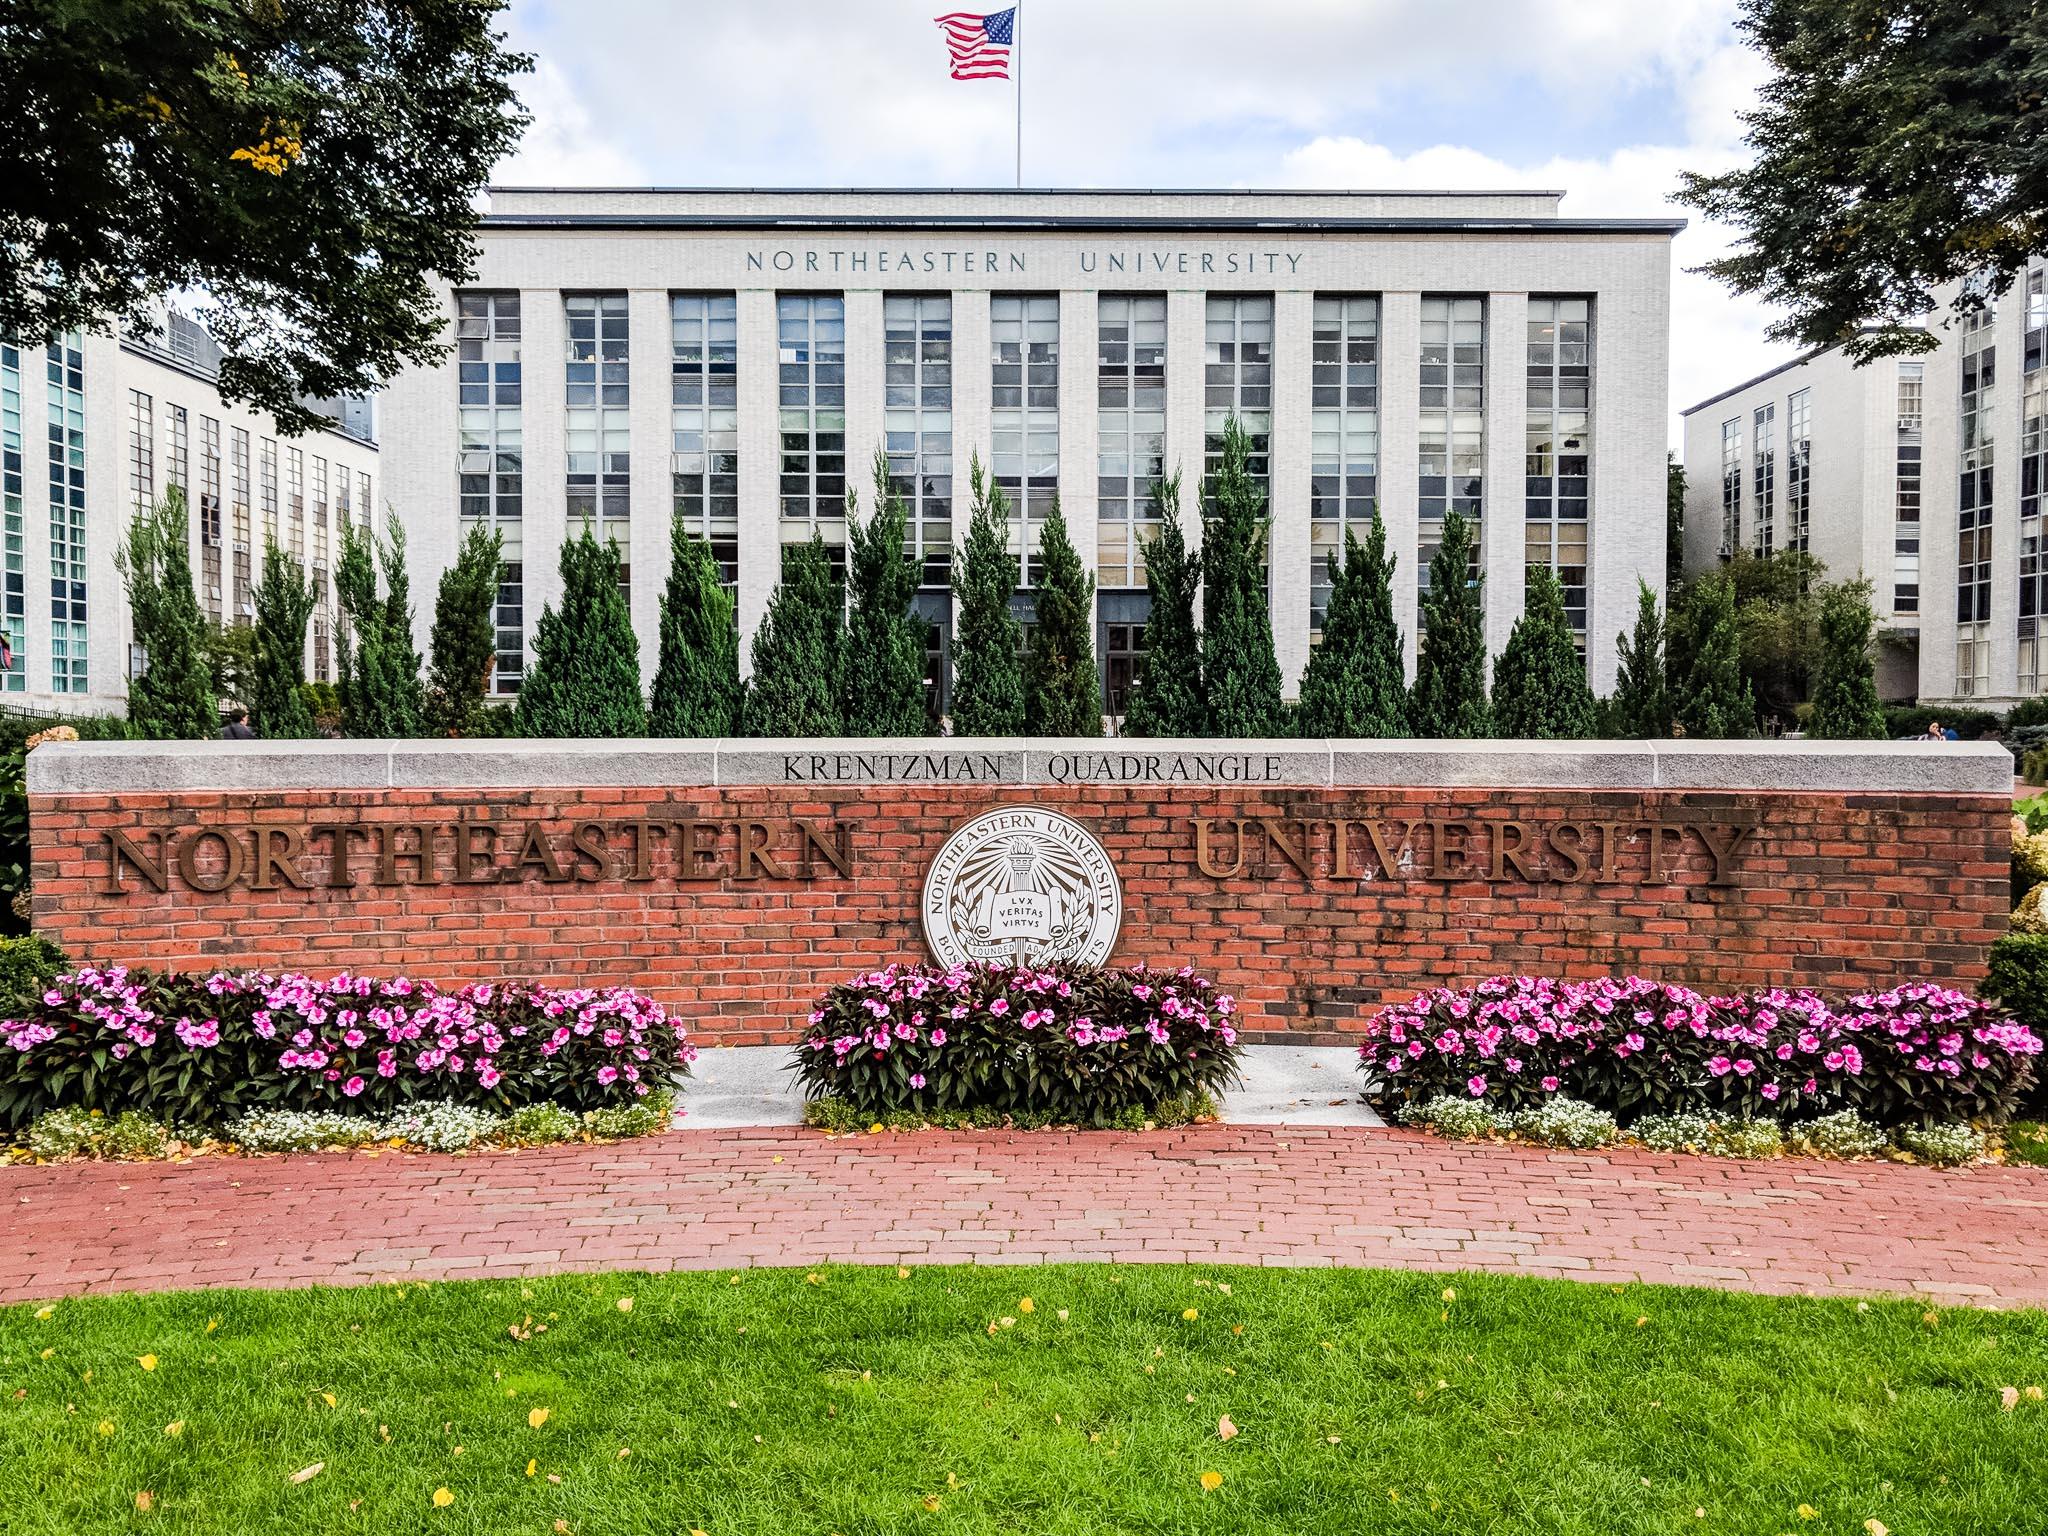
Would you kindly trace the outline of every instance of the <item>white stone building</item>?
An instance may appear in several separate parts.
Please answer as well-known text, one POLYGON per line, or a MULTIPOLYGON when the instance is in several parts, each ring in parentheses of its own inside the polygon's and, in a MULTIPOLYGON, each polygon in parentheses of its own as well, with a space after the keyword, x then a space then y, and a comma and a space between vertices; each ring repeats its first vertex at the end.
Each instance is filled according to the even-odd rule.
POLYGON ((0 619, 14 652, 13 668, 0 677, 0 706, 82 713, 125 708, 127 681, 138 664, 124 583, 115 562, 135 510, 182 486, 190 512, 194 577, 202 614, 221 625, 252 617, 250 593, 260 573, 266 534, 323 579, 306 647, 309 678, 333 679, 335 609, 331 577, 341 521, 374 517, 379 460, 364 402, 334 402, 334 425, 300 438, 281 437, 270 415, 223 401, 216 386, 217 350, 197 323, 167 310, 156 335, 146 340, 73 332, 44 347, 0 339, 0 444, 4 444, 4 480, 0 483, 0 619))
POLYGON ((488 519, 507 536, 496 693, 515 693, 542 607, 556 599, 559 542, 587 518, 622 547, 644 676, 651 679, 671 516, 685 517, 715 544, 749 635, 765 611, 785 541, 843 541, 846 488, 872 510, 870 462, 882 450, 908 500, 935 648, 951 628, 947 555, 967 516, 969 459, 978 456, 1008 493, 1027 587, 1039 524, 1056 496, 1098 583, 1098 645, 1113 707, 1131 674, 1146 612, 1140 538, 1153 531, 1147 492, 1161 474, 1183 474, 1182 522, 1199 538, 1198 484, 1230 413, 1256 436, 1273 515, 1269 554, 1276 648, 1291 693, 1308 658, 1324 595, 1323 556, 1379 506, 1397 559, 1397 605, 1413 662, 1418 583, 1447 505, 1480 517, 1490 638, 1497 651, 1523 604, 1525 561, 1542 558, 1561 569, 1597 689, 1612 687, 1616 633, 1631 622, 1639 577, 1660 582, 1671 221, 1561 218, 1558 193, 601 190, 501 189, 492 194, 476 281, 446 296, 453 350, 444 364, 393 379, 381 403, 388 501, 408 526, 415 593, 431 593, 470 519, 488 519))

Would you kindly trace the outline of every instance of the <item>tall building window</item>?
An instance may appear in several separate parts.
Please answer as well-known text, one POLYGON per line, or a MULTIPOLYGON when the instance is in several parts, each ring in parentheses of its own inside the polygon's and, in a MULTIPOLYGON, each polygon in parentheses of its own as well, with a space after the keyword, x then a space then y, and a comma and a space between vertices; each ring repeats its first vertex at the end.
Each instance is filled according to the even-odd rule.
POLYGON ((277 445, 275 440, 260 437, 257 441, 258 449, 258 488, 260 500, 261 527, 265 544, 280 541, 279 471, 277 445))
POLYGON ((1810 546, 1811 413, 1810 389, 1803 389, 1789 395, 1786 437, 1786 472, 1787 548, 1800 553, 1808 553, 1810 546))
POLYGON ((1587 629, 1587 564, 1591 439, 1590 389, 1591 341, 1590 300, 1581 298, 1531 298, 1528 312, 1525 486, 1525 562, 1528 567, 1549 566, 1561 581, 1569 621, 1582 643, 1587 629))
POLYGON ((567 327, 566 406, 567 518, 572 535, 588 522, 598 540, 612 539, 623 552, 629 548, 630 473, 630 413, 628 313, 625 293, 564 295, 567 327))
POLYGON ((1776 466, 1775 447, 1775 402, 1756 408, 1753 414, 1753 546, 1755 555, 1767 557, 1774 551, 1774 509, 1776 466))
POLYGON ((949 294, 886 296, 884 303, 885 393, 885 444, 892 487, 903 498, 908 516, 907 551, 919 564, 921 585, 935 589, 949 582, 952 541, 952 314, 949 294))
POLYGON ((1922 398, 1924 363, 1904 360, 1897 365, 1897 405, 1894 502, 1894 558, 1891 608, 1895 615, 1917 615, 1920 610, 1921 491, 1922 459, 1922 398))
POLYGON ((1039 571, 1038 531, 1059 491, 1059 302, 1056 296, 999 295, 992 298, 992 468, 995 482, 1008 497, 1023 585, 1035 586, 1039 571))
POLYGON ((836 294, 778 294, 778 391, 781 450, 779 489, 782 544, 802 543, 818 532, 836 549, 835 559, 843 561, 846 472, 845 407, 845 328, 843 296, 836 294))
POLYGON ((324 682, 331 681, 330 642, 330 579, 331 557, 329 513, 330 472, 327 458, 316 455, 312 457, 311 510, 312 539, 310 573, 315 593, 315 607, 312 616, 312 641, 314 680, 324 682))
POLYGON ((230 427, 230 493, 233 587, 233 612, 236 619, 253 619, 251 564, 253 530, 250 432, 240 427, 230 427))
POLYGON ((1120 718, 1125 712, 1129 697, 1145 653, 1145 624, 1129 622, 1108 622, 1103 627, 1104 708, 1112 715, 1120 718))
POLYGON ((190 503, 191 496, 189 449, 189 415, 186 407, 166 402, 164 422, 165 439, 164 484, 166 491, 175 486, 190 503))
POLYGON ((675 294, 671 296, 672 356, 672 512, 693 534, 707 542, 727 590, 736 589, 738 568, 738 476, 736 299, 733 294, 675 294))
POLYGON ((1379 434, 1378 386, 1380 301, 1375 297, 1318 296, 1313 300, 1311 352, 1311 420, 1310 581, 1312 635, 1321 636, 1331 592, 1330 560, 1342 560, 1347 532, 1362 537, 1377 514, 1379 434))
MULTIPOLYGON (((1441 525, 1447 511, 1454 510, 1476 526, 1483 511, 1485 311, 1482 298, 1424 297, 1421 302, 1419 419, 1418 424, 1418 528, 1417 578, 1419 590, 1428 590, 1430 562, 1441 540, 1441 525)), ((1477 564, 1478 540, 1474 540, 1474 570, 1477 564)))
POLYGON ((131 389, 129 393, 130 416, 129 445, 129 478, 132 509, 138 512, 147 511, 155 502, 153 401, 149 394, 131 389))
POLYGON ((335 468, 335 496, 334 507, 337 532, 348 528, 351 524, 352 499, 351 494, 351 474, 345 466, 337 464, 335 468))
POLYGON ((1989 689, 1989 632, 1991 585, 1996 359, 1994 337, 1995 309, 1989 298, 1965 317, 1961 348, 1960 423, 1961 432, 1958 513, 1957 608, 1957 693, 1961 696, 1982 696, 1989 689))
POLYGON ((11 338, 0 338, 0 539, 4 539, 4 567, 0 567, 0 619, 14 656, 5 676, 4 691, 19 692, 26 689, 25 566, 25 477, 20 346, 11 338))
POLYGON ((200 419, 198 503, 202 593, 209 621, 217 626, 222 622, 222 512, 223 474, 221 431, 219 419, 202 415, 200 419))
POLYGON ((374 530, 376 522, 375 509, 372 496, 372 476, 366 472, 359 472, 357 477, 358 491, 358 507, 366 527, 374 530))
POLYGON ((48 504, 50 530, 52 691, 59 693, 88 692, 85 423, 83 338, 76 330, 59 337, 47 346, 48 504))
MULTIPOLYGON (((457 347, 459 430, 458 467, 461 526, 487 525, 500 533, 503 546, 497 619, 496 660, 490 686, 496 695, 517 694, 526 654, 523 630, 523 422, 520 297, 515 291, 462 293, 457 298, 457 347)), ((376 523, 367 474, 358 477, 355 512, 372 531, 376 523)), ((345 488, 349 473, 341 471, 345 488)))
POLYGON ((1740 506, 1743 469, 1741 423, 1739 416, 1724 420, 1721 427, 1721 485, 1722 529, 1720 558, 1725 561, 1731 559, 1740 545, 1740 506))
POLYGON ((1127 296, 1104 295, 1098 299, 1098 583, 1102 589, 1137 589, 1146 586, 1143 543, 1159 534, 1153 487, 1163 479, 1166 413, 1165 379, 1167 306, 1165 295, 1127 296))
POLYGON ((2044 479, 2048 479, 2048 344, 2048 270, 2033 265, 2026 273, 2023 359, 2017 610, 2017 687, 2026 695, 2041 692, 2044 660, 2043 602, 2048 596, 2048 575, 2044 575, 2042 542, 2044 479))
POLYGON ((286 448, 286 505, 289 515, 289 554, 303 567, 306 557, 305 456, 302 449, 294 446, 286 448))

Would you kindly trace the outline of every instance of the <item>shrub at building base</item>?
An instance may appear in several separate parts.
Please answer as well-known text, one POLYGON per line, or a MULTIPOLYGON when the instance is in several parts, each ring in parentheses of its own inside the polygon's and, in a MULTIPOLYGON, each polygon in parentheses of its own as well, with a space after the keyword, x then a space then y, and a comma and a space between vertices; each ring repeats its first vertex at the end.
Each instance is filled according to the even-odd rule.
POLYGON ((542 1101, 584 1111, 629 1105, 671 1082, 695 1055, 684 1026, 648 997, 627 989, 551 989, 515 984, 478 984, 447 992, 422 982, 341 975, 328 979, 246 972, 186 975, 116 968, 83 970, 56 980, 30 1015, 0 1023, 0 1128, 18 1128, 53 1109, 71 1107, 113 1115, 132 1110, 183 1127, 211 1129, 258 1110, 344 1111, 356 1115, 398 1112, 416 1101, 441 1100, 502 1112, 542 1101))
POLYGON ((935 1121, 977 1111, 1089 1125, 1117 1123, 1133 1108, 1143 1110, 1216 1092, 1234 1074, 1239 1051, 1235 1002, 1191 970, 982 967, 892 966, 857 976, 821 997, 792 1065, 807 1097, 842 1099, 869 1120, 907 1111, 935 1121))
POLYGON ((1812 993, 1780 991, 1709 1000, 1684 988, 1633 977, 1573 983, 1522 977, 1490 979, 1468 989, 1437 989, 1383 1010, 1368 1023, 1359 1054, 1369 1097, 1384 1109, 1454 1095, 1514 1113, 1565 1094, 1628 1120, 1678 1113, 1793 1121, 1847 1108, 1883 1127, 2007 1119, 2033 1080, 2042 1046, 2040 1037, 1993 1006, 1952 990, 1922 984, 1832 1002, 1812 993))

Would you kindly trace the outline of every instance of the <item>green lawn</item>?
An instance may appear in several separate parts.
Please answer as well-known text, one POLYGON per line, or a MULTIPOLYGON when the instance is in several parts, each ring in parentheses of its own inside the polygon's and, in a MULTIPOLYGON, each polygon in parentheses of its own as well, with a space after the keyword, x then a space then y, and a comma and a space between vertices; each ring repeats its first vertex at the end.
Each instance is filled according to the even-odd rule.
POLYGON ((243 1533, 738 1533, 1417 1532, 1868 1536, 1874 1519, 1895 1536, 2010 1536, 2048 1524, 2048 1406, 2023 1392, 2048 1380, 2048 1314, 1943 1310, 1930 1324, 1920 1304, 1765 1299, 1704 1291, 1374 1272, 1070 1267, 746 1272, 106 1298, 0 1310, 0 1528, 13 1536, 137 1531, 243 1533))
POLYGON ((2037 1120, 2015 1120, 2006 1127, 2007 1161, 2038 1166, 2048 1166, 2048 1122, 2037 1120))

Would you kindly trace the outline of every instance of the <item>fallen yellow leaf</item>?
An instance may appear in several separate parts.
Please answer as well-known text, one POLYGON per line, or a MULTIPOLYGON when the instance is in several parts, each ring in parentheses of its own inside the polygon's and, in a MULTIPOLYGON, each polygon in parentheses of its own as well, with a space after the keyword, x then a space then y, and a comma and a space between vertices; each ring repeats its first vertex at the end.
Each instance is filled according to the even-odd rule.
POLYGON ((151 1353, 137 1357, 137 1362, 141 1369, 147 1372, 153 1372, 158 1363, 158 1357, 151 1353))
POLYGON ((321 1394, 322 1399, 326 1405, 332 1408, 337 1406, 337 1400, 336 1395, 330 1392, 321 1394))
POLYGON ((933 1494, 927 1494, 922 1501, 922 1507, 928 1512, 938 1512, 943 1504, 940 1496, 933 1494))
POLYGON ((900 1280, 910 1278, 911 1271, 908 1267, 898 1266, 896 1273, 896 1277, 900 1280))
POLYGON ((1056 1311, 1056 1316, 1058 1320, 1064 1322, 1069 1319, 1069 1309, 1061 1308, 1056 1311))
POLYGON ((443 1486, 437 1488, 432 1495, 432 1504, 438 1508, 444 1508, 450 1506, 454 1501, 454 1496, 448 1488, 443 1486))
POLYGON ((2044 1389, 2038 1385, 2030 1385, 2024 1389, 2024 1396, 2030 1401, 2042 1401, 2044 1397, 2044 1389))
POLYGON ((1455 1288, 1447 1287, 1442 1291, 1442 1300, 1447 1303, 1456 1300, 1456 1294, 1455 1288))
POLYGON ((1818 1518, 1819 1512, 1815 1507, 1809 1504, 1803 1503, 1797 1506, 1797 1513, 1802 1520, 1809 1520, 1818 1518))
POLYGON ((1030 1314, 1035 1311, 1035 1303, 1029 1295, 1020 1298, 1018 1305, 1019 1313, 1030 1314))
POLYGON ((1227 1441, 1236 1437, 1240 1432, 1228 1415, 1224 1415, 1219 1418, 1217 1429, 1219 1439, 1227 1441))
POLYGON ((1201 1472, 1199 1479, 1200 1486, 1205 1493, 1213 1492, 1220 1488, 1224 1478, 1220 1472, 1210 1470, 1201 1472))
POLYGON ((531 1428, 538 1429, 547 1422, 550 1416, 550 1411, 547 1407, 536 1406, 528 1412, 527 1421, 531 1428))
POLYGON ((50 1320, 55 1314, 55 1306, 44 1306, 36 1311, 35 1315, 36 1319, 45 1321, 50 1320))
POLYGON ((167 1424, 162 1432, 167 1436, 175 1438, 181 1435, 185 1426, 183 1420, 176 1420, 167 1424))
POLYGON ((319 1475, 324 1469, 324 1462, 316 1462, 289 1474, 287 1479, 288 1483, 295 1485, 302 1484, 319 1475))
POLYGON ((535 1477, 537 1471, 537 1461, 534 1459, 530 1459, 526 1466, 525 1475, 529 1478, 535 1477))
POLYGON ((116 1431, 116 1426, 112 1420, 101 1420, 97 1426, 97 1431, 102 1436, 112 1436, 116 1431))
POLYGON ((630 1448, 622 1446, 617 1453, 617 1457, 622 1460, 627 1458, 632 1454, 630 1448))
POLYGON ((628 1313, 633 1310, 634 1300, 631 1296, 624 1296, 619 1298, 616 1304, 617 1310, 623 1313, 628 1313))
POLYGON ((1888 1528, 1877 1517, 1871 1517, 1864 1522, 1864 1528, 1869 1536, 1890 1536, 1888 1528))

